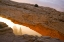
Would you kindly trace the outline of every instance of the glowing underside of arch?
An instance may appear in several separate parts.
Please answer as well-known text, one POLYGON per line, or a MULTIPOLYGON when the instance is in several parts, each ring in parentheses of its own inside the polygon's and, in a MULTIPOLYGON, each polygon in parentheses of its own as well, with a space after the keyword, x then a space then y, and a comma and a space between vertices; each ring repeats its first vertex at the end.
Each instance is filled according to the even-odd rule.
POLYGON ((3 22, 7 24, 9 28, 10 27, 13 29, 13 33, 16 35, 21 35, 25 34, 32 35, 36 35, 40 36, 42 35, 36 32, 37 31, 32 30, 28 27, 22 25, 16 24, 14 24, 11 20, 1 17, 0 18, 0 22, 3 22))

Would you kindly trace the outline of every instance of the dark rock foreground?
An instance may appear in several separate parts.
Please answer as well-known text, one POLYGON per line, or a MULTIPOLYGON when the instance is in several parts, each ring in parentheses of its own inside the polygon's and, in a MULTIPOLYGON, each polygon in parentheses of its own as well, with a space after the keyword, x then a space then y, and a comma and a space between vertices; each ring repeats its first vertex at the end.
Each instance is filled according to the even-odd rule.
POLYGON ((0 42, 64 42, 56 38, 51 38, 47 36, 41 36, 41 37, 29 35, 16 36, 15 36, 13 33, 7 33, 3 35, 0 35, 0 42))
POLYGON ((0 28, 0 42, 64 42, 62 41, 61 40, 56 38, 52 38, 48 36, 41 36, 41 37, 30 35, 25 35, 27 34, 23 35, 17 35, 17 36, 13 34, 13 30, 9 27, 5 27, 1 24, 3 24, 7 25, 5 23, 1 23, 0 21, 0 26, 4 27, 5 28, 0 28))

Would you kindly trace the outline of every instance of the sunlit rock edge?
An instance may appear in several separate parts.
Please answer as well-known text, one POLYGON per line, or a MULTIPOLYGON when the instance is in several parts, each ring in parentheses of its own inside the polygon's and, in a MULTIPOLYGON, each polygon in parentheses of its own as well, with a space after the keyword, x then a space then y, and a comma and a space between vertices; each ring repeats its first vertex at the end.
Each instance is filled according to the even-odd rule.
POLYGON ((64 19, 63 21, 64 16, 64 12, 61 12, 57 11, 54 9, 46 7, 34 7, 34 5, 30 4, 20 3, 22 4, 15 2, 17 3, 13 2, 9 2, 11 1, 7 2, 8 1, 5 2, 0 1, 0 16, 7 18, 11 20, 15 23, 17 23, 27 26, 36 31, 42 34, 43 35, 54 37, 56 37, 64 40, 63 36, 64 38, 64 19), (39 29, 36 29, 37 28, 39 29), (59 29, 58 30, 58 28, 59 28, 59 29), (45 32, 47 33, 44 33, 45 32), (53 36, 53 34, 54 34, 54 35, 53 36))

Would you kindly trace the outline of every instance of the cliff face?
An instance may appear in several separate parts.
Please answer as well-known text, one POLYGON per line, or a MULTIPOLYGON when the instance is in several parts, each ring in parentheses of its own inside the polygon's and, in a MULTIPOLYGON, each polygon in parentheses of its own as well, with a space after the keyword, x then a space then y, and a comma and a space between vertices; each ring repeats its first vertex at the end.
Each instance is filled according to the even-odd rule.
POLYGON ((53 37, 57 37, 61 39, 64 39, 63 36, 64 38, 63 33, 64 35, 64 12, 61 12, 57 11, 54 9, 47 7, 41 7, 43 6, 35 7, 34 5, 30 4, 23 3, 19 3, 11 1, 8 1, 0 0, 0 16, 4 16, 6 18, 11 19, 14 23, 18 23, 29 27, 34 30, 42 34, 43 35, 45 35, 53 37), (51 35, 51 33, 52 33, 52 34, 51 35))

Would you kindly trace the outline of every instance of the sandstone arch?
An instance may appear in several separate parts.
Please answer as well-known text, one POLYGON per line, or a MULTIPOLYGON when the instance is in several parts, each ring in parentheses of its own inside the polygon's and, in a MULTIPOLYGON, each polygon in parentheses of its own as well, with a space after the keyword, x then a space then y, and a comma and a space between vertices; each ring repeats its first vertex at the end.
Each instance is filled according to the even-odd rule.
POLYGON ((62 14, 64 16, 63 14, 64 14, 63 12, 59 12, 55 10, 50 8, 44 8, 44 7, 35 8, 35 7, 33 7, 33 5, 30 4, 25 4, 25 3, 17 3, 17 2, 12 2, 12 1, 2 1, 2 0, 0 1, 0 16, 10 19, 10 20, 12 20, 14 23, 18 23, 30 27, 32 29, 42 34, 42 35, 51 36, 51 37, 56 37, 64 40, 63 36, 64 37, 64 31, 63 30, 64 30, 64 27, 63 27, 64 26, 64 22, 61 22, 61 21, 57 21, 60 16, 58 16, 59 14, 62 14), (54 27, 55 24, 57 23, 58 24, 60 25, 61 24, 62 26, 60 26, 58 27, 58 26, 56 26, 54 27), (50 13, 48 14, 48 11, 47 10, 52 10, 52 12, 50 11, 50 13), (51 27, 49 27, 51 25, 51 23, 53 23, 53 25, 51 27), (61 27, 62 29, 57 29, 57 28, 61 27), (50 16, 53 16, 51 20, 50 16), (54 16, 58 16, 58 18, 57 17, 54 17, 54 16), (27 10, 23 8, 27 8, 27 10), (54 20, 54 19, 57 19, 57 20, 54 20), (56 15, 57 13, 58 15, 56 15), (39 11, 36 11, 39 10, 39 11), (29 6, 31 6, 29 7, 29 6), (46 9, 48 9, 46 10, 46 9), (54 13, 54 12, 56 12, 54 13), (50 16, 49 15, 50 14, 50 16), (36 17, 34 18, 34 17, 36 17), (50 23, 50 22, 52 22, 50 23), (34 9, 35 8, 35 9, 34 9), (43 8, 44 8, 44 9, 43 8), (59 14, 58 14, 59 13, 59 14), (53 15, 52 15, 53 14, 53 15), (62 23, 63 23, 63 24, 62 23))

